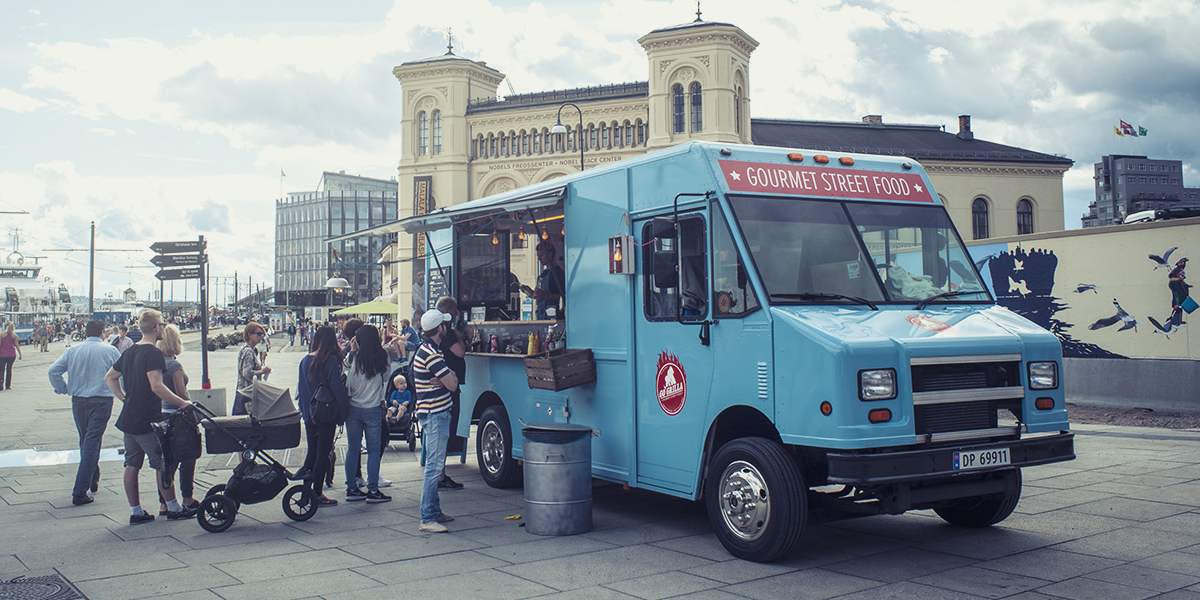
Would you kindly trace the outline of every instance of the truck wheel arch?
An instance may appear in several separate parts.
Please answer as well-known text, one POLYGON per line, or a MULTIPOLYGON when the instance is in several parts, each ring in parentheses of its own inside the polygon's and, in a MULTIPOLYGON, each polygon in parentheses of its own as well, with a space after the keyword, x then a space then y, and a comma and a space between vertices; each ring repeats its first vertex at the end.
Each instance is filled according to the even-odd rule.
POLYGON ((781 439, 777 429, 768 417, 758 409, 747 405, 735 405, 726 408, 713 419, 706 434, 696 486, 698 499, 703 498, 704 482, 706 478, 710 459, 721 446, 734 439, 745 437, 760 437, 779 442, 781 439))
POLYGON ((489 390, 484 392, 476 399, 472 412, 472 422, 478 421, 484 410, 494 405, 499 405, 507 409, 499 395, 494 392, 489 390))

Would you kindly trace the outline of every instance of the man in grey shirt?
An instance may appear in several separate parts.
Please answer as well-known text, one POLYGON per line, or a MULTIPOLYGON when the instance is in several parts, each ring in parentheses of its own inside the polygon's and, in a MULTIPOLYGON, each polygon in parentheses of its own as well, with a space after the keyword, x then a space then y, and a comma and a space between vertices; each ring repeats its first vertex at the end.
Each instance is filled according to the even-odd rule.
POLYGON ((50 367, 48 376, 55 393, 72 396, 72 410, 79 437, 80 459, 77 475, 72 492, 72 503, 77 506, 93 502, 93 494, 98 490, 99 472, 98 466, 101 442, 112 412, 113 395, 105 382, 105 374, 120 357, 121 353, 117 348, 101 339, 105 323, 94 319, 87 324, 85 341, 66 350, 50 367), (70 381, 64 381, 64 373, 70 381))

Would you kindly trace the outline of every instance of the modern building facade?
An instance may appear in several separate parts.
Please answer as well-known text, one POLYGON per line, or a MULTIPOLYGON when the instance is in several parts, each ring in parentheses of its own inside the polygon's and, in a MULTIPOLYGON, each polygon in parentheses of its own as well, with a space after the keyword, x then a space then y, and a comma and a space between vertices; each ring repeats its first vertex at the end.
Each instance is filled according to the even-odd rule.
POLYGON ((317 191, 292 192, 276 203, 274 300, 277 305, 294 307, 344 305, 370 300, 382 294, 382 280, 377 258, 382 248, 391 242, 395 235, 375 235, 329 244, 325 240, 332 237, 368 228, 397 219, 397 182, 324 171, 317 191), (334 275, 346 278, 351 286, 342 292, 332 292, 324 287, 327 280, 334 275))
MULTIPOLYGON (((942 126, 884 124, 882 116, 870 115, 861 122, 822 122, 751 118, 751 56, 759 43, 734 24, 698 21, 654 30, 639 39, 647 58, 646 81, 497 97, 504 74, 486 63, 457 56, 451 50, 439 57, 403 63, 392 70, 402 87, 402 153, 398 167, 401 218, 542 181, 690 140, 771 145, 795 148, 910 156, 925 165, 964 236, 977 238, 1063 229, 1062 174, 1073 165, 1070 159, 975 139, 968 116, 961 117, 958 132, 946 132, 942 126), (550 133, 560 115, 566 134, 550 133), (583 116, 570 107, 559 110, 567 102, 577 104, 583 116)), ((398 300, 405 307, 422 287, 424 238, 401 234, 387 278, 397 280, 398 300)), ((515 251, 511 268, 522 280, 535 274, 531 248, 525 258, 515 251)))
POLYGON ((1200 188, 1185 188, 1182 173, 1182 162, 1178 160, 1153 159, 1140 155, 1107 155, 1094 165, 1095 201, 1088 206, 1088 212, 1082 216, 1083 227, 1093 227, 1120 223, 1129 215, 1142 211, 1169 208, 1200 208, 1200 188))

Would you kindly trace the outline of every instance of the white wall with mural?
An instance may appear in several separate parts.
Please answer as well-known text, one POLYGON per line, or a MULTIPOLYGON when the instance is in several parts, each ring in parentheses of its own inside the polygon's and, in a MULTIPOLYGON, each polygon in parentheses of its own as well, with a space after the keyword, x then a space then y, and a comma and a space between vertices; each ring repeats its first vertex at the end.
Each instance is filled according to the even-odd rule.
POLYGON ((1082 358, 1143 358, 1200 360, 1200 323, 1188 324, 1191 319, 1200 319, 1200 311, 1194 312, 1200 292, 1189 272, 1188 258, 1200 268, 1200 218, 1049 233, 981 241, 970 245, 968 249, 999 303, 1057 334, 1063 342, 1064 356, 1082 358))

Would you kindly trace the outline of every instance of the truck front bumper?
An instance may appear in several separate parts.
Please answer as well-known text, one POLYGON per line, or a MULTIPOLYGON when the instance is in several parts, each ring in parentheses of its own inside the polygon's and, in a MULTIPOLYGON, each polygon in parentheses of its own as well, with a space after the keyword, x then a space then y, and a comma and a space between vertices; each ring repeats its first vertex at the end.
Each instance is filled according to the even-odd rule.
POLYGON ((952 445, 911 450, 860 452, 832 452, 827 454, 828 482, 837 484, 874 485, 908 482, 931 478, 973 475, 1017 467, 1025 467, 1074 460, 1073 434, 1064 432, 1058 434, 1005 441, 992 441, 985 443, 952 445), (957 470, 953 467, 956 452, 990 449, 1009 448, 1010 464, 982 469, 957 470))

